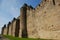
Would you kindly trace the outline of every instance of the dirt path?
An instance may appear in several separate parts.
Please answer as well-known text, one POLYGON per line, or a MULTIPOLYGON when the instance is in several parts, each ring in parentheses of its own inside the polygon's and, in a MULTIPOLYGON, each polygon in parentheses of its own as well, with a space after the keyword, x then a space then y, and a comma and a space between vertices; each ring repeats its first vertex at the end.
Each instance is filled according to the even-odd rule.
POLYGON ((1 34, 0 36, 0 40, 8 40, 10 39, 3 37, 1 34))

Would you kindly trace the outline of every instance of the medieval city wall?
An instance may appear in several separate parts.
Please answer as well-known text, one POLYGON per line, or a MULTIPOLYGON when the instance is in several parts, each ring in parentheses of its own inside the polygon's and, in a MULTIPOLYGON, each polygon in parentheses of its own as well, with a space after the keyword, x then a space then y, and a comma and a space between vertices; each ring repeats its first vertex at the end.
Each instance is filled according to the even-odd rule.
POLYGON ((4 31, 4 27, 2 27, 1 35, 2 34, 3 36, 4 31))
POLYGON ((8 35, 13 35, 11 34, 12 32, 12 23, 10 23, 9 26, 9 30, 8 35))
POLYGON ((4 25, 3 34, 3 35, 7 35, 7 30, 6 25, 4 25))
POLYGON ((29 36, 27 34, 27 19, 25 18, 27 18, 26 14, 27 10, 26 6, 28 5, 23 5, 23 6, 20 10, 21 14, 20 12, 20 27, 21 37, 27 38, 25 37, 29 36))
POLYGON ((58 0, 53 0, 55 1, 51 0, 44 0, 46 1, 42 1, 41 5, 40 5, 35 8, 35 10, 30 8, 31 9, 27 10, 27 27, 28 31, 27 29, 28 33, 28 37, 31 38, 44 38, 48 39, 46 38, 51 39, 59 39, 60 37, 59 33, 60 35, 60 26, 59 28, 60 24, 60 18, 59 20, 60 16, 59 18, 60 14, 60 1, 58 0))
MULTIPOLYGON (((39 21, 37 21, 38 25, 37 25, 39 29, 38 28, 39 32, 38 30, 39 33, 38 33, 40 36, 40 38, 44 38, 53 39, 59 39, 60 37, 59 33, 60 35, 60 26, 59 28, 60 24, 60 20, 59 22, 60 18, 59 20, 60 12, 60 7, 58 3, 58 6, 55 2, 55 5, 52 0, 50 1, 49 2, 48 0, 48 4, 46 4, 41 12, 39 10, 39 13, 37 13, 39 18, 37 18, 35 19, 39 21), (40 12, 40 16, 39 14, 40 12), (40 25, 40 29, 39 27, 40 25), (47 36, 46 37, 46 35, 47 35, 47 36), (52 35, 53 35, 53 36, 52 37, 52 35)), ((56 1, 57 1, 58 0, 56 0, 56 1)), ((47 3, 47 2, 46 2, 46 3, 47 3)))
POLYGON ((4 28, 4 33, 2 34, 7 35, 7 28, 4 28))
POLYGON ((19 33, 20 27, 20 21, 19 17, 20 19, 20 15, 16 20, 15 26, 16 24, 15 31, 15 37, 19 37, 19 33))
MULTIPOLYGON (((20 21, 17 22, 17 20, 15 20, 12 22, 12 24, 9 25, 9 32, 8 35, 18 36, 19 35, 19 37, 26 38, 28 37, 28 38, 60 39, 60 0, 42 0, 42 2, 36 8, 33 8, 32 6, 29 6, 25 4, 23 5, 23 7, 21 7, 20 12, 21 12, 19 18, 18 18, 20 21), (16 30, 19 30, 18 32, 16 30), (18 24, 20 24, 19 26, 18 24), (19 23, 20 22, 20 23, 19 23), (13 28, 12 27, 13 27, 13 28)), ((6 34, 6 29, 4 29, 4 34, 6 34)))
POLYGON ((14 18, 12 22, 12 36, 15 36, 15 32, 16 24, 16 19, 14 18))
POLYGON ((35 20, 33 19, 35 19, 34 15, 35 13, 33 9, 32 10, 31 6, 26 9, 28 9, 27 12, 27 25, 28 37, 31 38, 37 38, 36 34, 37 34, 35 27, 35 20), (33 21, 32 22, 32 20, 33 20, 33 21))

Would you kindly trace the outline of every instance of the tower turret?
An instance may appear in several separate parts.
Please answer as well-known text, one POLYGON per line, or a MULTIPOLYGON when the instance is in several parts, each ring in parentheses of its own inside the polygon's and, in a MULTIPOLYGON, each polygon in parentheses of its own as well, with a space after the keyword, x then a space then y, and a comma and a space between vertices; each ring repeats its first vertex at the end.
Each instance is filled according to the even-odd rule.
POLYGON ((27 4, 24 4, 22 8, 19 10, 21 10, 20 13, 20 22, 21 32, 22 32, 21 36, 25 38, 28 37, 27 32, 27 21, 26 23, 27 19, 26 21, 27 17, 26 18, 27 14, 26 16, 27 10, 27 4))

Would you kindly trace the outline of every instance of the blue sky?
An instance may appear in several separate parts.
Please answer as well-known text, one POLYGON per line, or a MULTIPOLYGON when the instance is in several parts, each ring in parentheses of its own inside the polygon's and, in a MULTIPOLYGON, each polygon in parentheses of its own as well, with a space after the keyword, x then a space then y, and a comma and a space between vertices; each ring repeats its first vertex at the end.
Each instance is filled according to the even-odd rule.
POLYGON ((1 32, 1 28, 2 28, 4 24, 8 24, 8 22, 12 20, 14 17, 18 17, 20 14, 20 9, 24 3, 28 3, 26 4, 31 5, 35 8, 40 2, 40 0, 0 0, 0 34, 1 32))

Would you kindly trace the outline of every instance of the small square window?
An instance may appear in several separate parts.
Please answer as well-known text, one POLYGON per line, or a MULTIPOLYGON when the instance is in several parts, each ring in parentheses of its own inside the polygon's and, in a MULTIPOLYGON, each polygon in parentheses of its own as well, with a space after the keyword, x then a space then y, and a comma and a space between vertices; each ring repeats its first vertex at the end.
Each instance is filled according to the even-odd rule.
POLYGON ((60 7, 60 4, 58 4, 59 5, 60 7))

